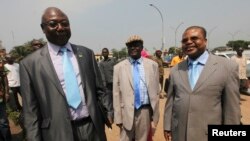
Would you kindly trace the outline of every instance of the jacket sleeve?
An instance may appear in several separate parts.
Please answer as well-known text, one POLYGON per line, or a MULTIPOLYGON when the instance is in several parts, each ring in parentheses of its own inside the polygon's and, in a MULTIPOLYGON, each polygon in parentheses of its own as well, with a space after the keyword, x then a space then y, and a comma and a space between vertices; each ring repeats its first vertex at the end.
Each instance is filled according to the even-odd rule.
POLYGON ((228 68, 229 72, 228 79, 226 82, 224 91, 222 96, 222 100, 223 120, 223 124, 240 124, 241 113, 240 106, 240 100, 239 83, 238 66, 236 63, 232 62, 228 62, 228 68))
POLYGON ((113 104, 114 110, 114 122, 117 124, 121 124, 122 122, 121 107, 121 100, 120 102, 121 98, 120 89, 119 82, 120 84, 119 79, 119 67, 120 69, 119 65, 115 65, 117 66, 114 66, 113 84, 113 102, 114 106, 113 104))
POLYGON ((94 54, 92 52, 92 56, 93 64, 96 76, 95 80, 96 84, 97 93, 98 95, 97 94, 98 100, 99 100, 106 111, 107 112, 107 116, 113 119, 113 105, 111 97, 109 93, 108 94, 104 87, 103 82, 102 76, 100 70, 96 61, 95 58, 94 54))
POLYGON ((169 83, 170 83, 168 87, 167 96, 167 100, 165 104, 164 114, 163 121, 163 129, 166 131, 171 131, 171 124, 172 114, 173 102, 175 94, 174 91, 174 84, 171 72, 170 71, 169 79, 169 83))
POLYGON ((24 122, 24 126, 26 130, 27 136, 27 140, 34 141, 42 141, 40 131, 41 133, 39 126, 39 106, 37 98, 33 89, 32 83, 31 80, 31 75, 27 68, 23 62, 21 62, 20 65, 20 80, 21 84, 22 102, 23 106, 24 122))

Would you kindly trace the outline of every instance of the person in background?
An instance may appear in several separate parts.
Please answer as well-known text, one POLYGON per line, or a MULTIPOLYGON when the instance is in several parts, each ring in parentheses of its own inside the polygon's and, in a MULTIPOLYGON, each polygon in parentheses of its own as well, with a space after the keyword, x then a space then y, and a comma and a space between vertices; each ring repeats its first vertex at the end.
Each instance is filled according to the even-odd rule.
POLYGON ((34 39, 33 39, 31 43, 31 44, 33 51, 37 50, 43 47, 44 46, 42 42, 40 40, 34 39))
POLYGON ((248 89, 248 79, 246 73, 247 60, 245 56, 243 55, 244 49, 241 47, 237 48, 236 49, 237 54, 231 57, 231 60, 235 61, 238 65, 239 66, 239 70, 238 74, 240 79, 240 87, 239 89, 240 93, 249 94, 248 89))
POLYGON ((22 100, 23 104, 24 124, 26 132, 26 137, 28 141, 106 141, 104 120, 106 115, 103 115, 100 106, 104 107, 107 112, 108 119, 112 124, 113 109, 111 103, 112 103, 105 92, 101 79, 101 76, 93 51, 86 47, 70 43, 69 40, 71 36, 70 22, 66 14, 56 7, 48 7, 44 12, 41 19, 41 28, 47 39, 48 43, 44 46, 23 59, 20 63, 20 73, 22 100))
POLYGON ((9 90, 7 76, 7 72, 9 72, 5 69, 3 60, 1 58, 0 61, 0 141, 11 141, 11 134, 10 130, 9 123, 6 111, 6 102, 8 101, 9 97, 9 90))
POLYGON ((141 51, 141 56, 147 58, 151 58, 150 54, 144 49, 141 51))
POLYGON ((19 68, 19 64, 14 62, 14 58, 10 55, 9 54, 5 56, 6 60, 6 64, 3 66, 6 67, 8 71, 7 75, 10 92, 10 95, 9 104, 12 111, 21 111, 22 107, 20 103, 19 104, 18 96, 18 92, 21 96, 20 87, 20 81, 19 68))
POLYGON ((207 41, 206 34, 206 30, 200 26, 191 26, 185 30, 182 36, 182 51, 188 56, 187 60, 181 62, 172 68, 170 72, 170 82, 168 90, 168 98, 165 106, 164 117, 164 122, 163 126, 164 130, 164 136, 166 141, 208 141, 208 125, 240 125, 241 116, 240 101, 239 86, 238 67, 236 63, 225 58, 213 55, 206 50, 207 41))
POLYGON ((171 60, 170 67, 172 67, 185 60, 186 59, 184 54, 182 50, 180 49, 177 50, 178 55, 172 58, 174 59, 171 60))
POLYGON ((147 141, 149 134, 154 132, 159 119, 159 74, 158 67, 157 63, 150 59, 141 57, 141 52, 143 48, 143 42, 142 38, 137 35, 133 35, 127 40, 126 44, 128 51, 129 57, 114 66, 113 87, 113 97, 114 117, 114 121, 116 125, 120 128, 120 141, 147 141), (149 130, 153 130, 152 132, 149 130))
POLYGON ((7 53, 6 52, 6 48, 1 46, 0 47, 0 59, 4 62, 2 63, 6 63, 6 61, 5 57, 7 53))
MULTIPOLYGON (((185 60, 186 58, 186 57, 181 49, 178 49, 177 51, 178 55, 174 57, 173 58, 171 61, 170 65, 168 66, 171 68, 181 62, 185 60)), ((164 88, 165 93, 167 93, 169 85, 169 76, 165 79, 165 83, 164 88)))
POLYGON ((103 83, 106 89, 106 92, 110 95, 111 101, 113 98, 112 94, 113 88, 113 77, 114 65, 116 64, 116 60, 113 58, 109 57, 109 50, 107 48, 103 48, 102 51, 102 55, 104 59, 99 63, 99 66, 102 76, 103 83))
POLYGON ((162 51, 160 50, 156 50, 155 53, 155 57, 153 59, 156 63, 157 61, 159 73, 159 77, 160 91, 160 95, 159 93, 160 98, 164 98, 164 96, 162 92, 163 88, 164 73, 163 62, 164 64, 164 62, 161 56, 162 56, 162 51))

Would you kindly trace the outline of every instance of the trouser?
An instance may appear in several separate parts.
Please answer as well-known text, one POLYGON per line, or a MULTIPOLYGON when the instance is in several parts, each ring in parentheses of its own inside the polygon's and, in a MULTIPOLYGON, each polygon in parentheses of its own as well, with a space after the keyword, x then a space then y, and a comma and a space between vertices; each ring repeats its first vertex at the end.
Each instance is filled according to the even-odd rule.
POLYGON ((21 106, 18 99, 18 92, 21 96, 20 91, 20 87, 10 87, 10 96, 9 105, 12 111, 21 111, 22 107, 21 106))
POLYGON ((0 141, 11 141, 11 134, 10 130, 9 123, 7 116, 6 110, 6 106, 4 102, 1 102, 0 105, 0 141))
POLYGON ((248 79, 240 79, 240 92, 246 92, 248 89, 248 79))
POLYGON ((143 106, 137 110, 135 110, 135 114, 133 126, 131 130, 128 130, 123 127, 121 129, 120 141, 147 141, 149 132, 151 127, 151 122, 150 117, 151 113, 151 109, 150 105, 146 105, 148 106, 143 106))
POLYGON ((100 136, 97 133, 93 123, 90 117, 86 117, 88 118, 84 118, 79 120, 73 121, 71 122, 72 126, 73 133, 74 139, 74 141, 106 141, 106 138, 105 140, 101 140, 100 136))
POLYGON ((159 81, 161 88, 161 92, 163 88, 163 77, 164 79, 163 75, 160 75, 159 77, 159 81))
POLYGON ((113 83, 107 83, 107 88, 112 91, 113 89, 113 83))
POLYGON ((113 90, 113 83, 107 83, 106 87, 107 89, 106 93, 108 94, 112 102, 113 98, 113 92, 112 94, 113 90))

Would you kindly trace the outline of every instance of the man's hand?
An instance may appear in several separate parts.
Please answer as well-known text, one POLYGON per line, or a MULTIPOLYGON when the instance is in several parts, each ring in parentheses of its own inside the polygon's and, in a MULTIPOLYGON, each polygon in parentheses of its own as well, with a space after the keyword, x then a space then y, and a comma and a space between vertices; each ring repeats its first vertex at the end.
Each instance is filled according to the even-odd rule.
POLYGON ((115 124, 121 129, 123 125, 124 124, 115 124))
POLYGON ((166 141, 172 141, 172 136, 171 131, 166 131, 165 129, 164 134, 164 136, 166 141))
POLYGON ((156 126, 152 120, 151 122, 151 126, 152 136, 154 136, 156 130, 156 126))

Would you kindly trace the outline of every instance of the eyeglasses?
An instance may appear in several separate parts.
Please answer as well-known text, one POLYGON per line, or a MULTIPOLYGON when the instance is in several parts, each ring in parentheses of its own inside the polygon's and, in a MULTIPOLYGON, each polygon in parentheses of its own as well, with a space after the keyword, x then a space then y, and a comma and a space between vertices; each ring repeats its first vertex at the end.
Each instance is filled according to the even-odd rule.
POLYGON ((142 47, 143 46, 141 42, 131 42, 133 43, 129 43, 127 46, 128 48, 137 47, 142 47))
POLYGON ((42 25, 44 25, 48 26, 52 28, 56 28, 60 25, 59 24, 63 27, 69 27, 70 23, 68 22, 70 21, 64 20, 60 22, 55 21, 51 20, 53 21, 49 21, 45 23, 42 23, 42 25))
POLYGON ((186 43, 190 40, 193 42, 195 42, 200 39, 200 38, 196 36, 193 36, 189 38, 185 38, 181 40, 181 43, 185 44, 186 43))

